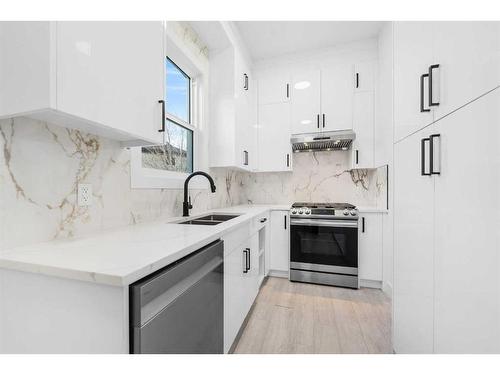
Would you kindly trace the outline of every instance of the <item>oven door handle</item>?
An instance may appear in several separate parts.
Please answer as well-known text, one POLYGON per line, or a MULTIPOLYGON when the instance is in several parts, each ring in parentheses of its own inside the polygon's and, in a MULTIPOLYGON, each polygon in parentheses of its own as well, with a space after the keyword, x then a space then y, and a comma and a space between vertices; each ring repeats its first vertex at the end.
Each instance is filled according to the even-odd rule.
POLYGON ((301 219, 292 219, 289 223, 293 226, 300 226, 298 225, 307 226, 333 227, 342 227, 357 228, 358 224, 357 220, 323 220, 301 219))

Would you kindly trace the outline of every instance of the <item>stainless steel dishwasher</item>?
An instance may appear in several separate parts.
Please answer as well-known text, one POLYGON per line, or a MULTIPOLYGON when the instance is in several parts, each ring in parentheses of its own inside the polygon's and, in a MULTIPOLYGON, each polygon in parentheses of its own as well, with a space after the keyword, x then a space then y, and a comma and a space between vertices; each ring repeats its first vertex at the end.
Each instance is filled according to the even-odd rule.
POLYGON ((218 240, 143 279, 138 281, 130 286, 130 353, 174 353, 178 354, 189 353, 197 354, 206 353, 223 353, 223 241, 218 240))

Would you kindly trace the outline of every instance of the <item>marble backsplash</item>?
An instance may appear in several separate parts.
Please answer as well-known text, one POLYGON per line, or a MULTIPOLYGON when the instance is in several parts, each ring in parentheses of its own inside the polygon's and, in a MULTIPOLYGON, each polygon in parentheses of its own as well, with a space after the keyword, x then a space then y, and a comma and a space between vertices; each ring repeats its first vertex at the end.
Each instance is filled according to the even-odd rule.
MULTIPOLYGON (((118 142, 27 118, 0 120, 0 249, 4 249, 61 238, 79 236, 111 228, 182 215, 183 191, 178 189, 130 189, 130 150, 122 148, 118 142), (78 183, 90 183, 93 190, 93 205, 84 207, 78 206, 76 196, 78 183)), ((385 169, 348 171, 348 154, 339 151, 294 154, 294 171, 290 173, 246 173, 223 169, 210 169, 218 190, 214 195, 208 190, 191 190, 193 213, 240 204, 291 203, 295 201, 346 201, 357 205, 385 207, 386 191, 386 180, 385 169)))
POLYGON ((349 170, 350 160, 349 152, 317 152, 297 153, 293 154, 293 172, 277 173, 264 173, 244 174, 243 179, 246 199, 251 203, 258 204, 274 203, 279 204, 286 204, 294 202, 347 202, 358 206, 386 208, 387 190, 387 174, 385 166, 377 169, 367 169, 349 170))
MULTIPOLYGON (((159 189, 130 189, 130 150, 122 148, 118 142, 26 118, 0 120, 0 249, 8 248, 60 238, 78 236, 110 228, 182 215, 183 190, 159 189), (78 206, 76 196, 78 183, 92 183, 93 195, 93 205, 84 207, 78 206)), ((247 202, 242 187, 243 174, 227 170, 210 171, 218 188, 214 195, 208 190, 191 190, 193 213, 247 202)))

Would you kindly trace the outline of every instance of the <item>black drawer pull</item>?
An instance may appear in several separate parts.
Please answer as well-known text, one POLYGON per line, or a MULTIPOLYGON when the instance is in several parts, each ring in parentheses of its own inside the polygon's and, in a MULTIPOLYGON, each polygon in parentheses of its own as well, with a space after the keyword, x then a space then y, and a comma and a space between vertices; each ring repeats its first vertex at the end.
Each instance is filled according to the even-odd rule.
POLYGON ((433 70, 439 68, 439 64, 434 64, 429 67, 429 73, 428 71, 429 81, 429 106, 439 106, 440 103, 438 102, 434 102, 433 99, 433 70))
POLYGON ((422 74, 420 78, 420 112, 430 112, 430 109, 425 109, 424 106, 424 80, 429 77, 429 74, 422 74))
POLYGON ((158 132, 165 132, 165 123, 166 119, 165 112, 165 101, 163 100, 159 100, 158 103, 160 103, 162 106, 162 124, 161 129, 158 130, 158 132))
POLYGON ((429 176, 431 175, 430 171, 428 174, 425 169, 426 164, 425 157, 425 145, 427 142, 430 143, 430 138, 423 138, 421 141, 421 175, 424 176, 429 176))

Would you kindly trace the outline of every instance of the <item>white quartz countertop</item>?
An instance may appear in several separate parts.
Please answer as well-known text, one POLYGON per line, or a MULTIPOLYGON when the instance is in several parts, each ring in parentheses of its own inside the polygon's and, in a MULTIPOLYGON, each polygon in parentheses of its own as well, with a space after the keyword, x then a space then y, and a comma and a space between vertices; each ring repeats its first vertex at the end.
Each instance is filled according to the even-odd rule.
MULTIPOLYGON (((58 240, 6 250, 0 252, 0 268, 10 269, 116 286, 126 286, 212 242, 268 210, 288 210, 290 205, 247 205, 211 210, 205 214, 213 212, 242 214, 241 216, 215 226, 183 225, 173 223, 183 218, 171 218, 156 222, 133 225, 80 238, 58 240)), ((204 214, 197 214, 192 217, 204 216, 204 214)))

